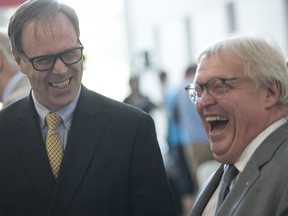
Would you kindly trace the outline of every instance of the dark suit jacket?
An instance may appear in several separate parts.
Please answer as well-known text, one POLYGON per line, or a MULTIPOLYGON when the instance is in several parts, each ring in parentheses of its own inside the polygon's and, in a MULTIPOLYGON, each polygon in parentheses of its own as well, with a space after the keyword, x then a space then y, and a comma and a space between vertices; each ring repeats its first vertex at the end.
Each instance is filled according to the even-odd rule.
MULTIPOLYGON (((272 133, 260 146, 249 161, 232 189, 227 196, 219 211, 219 216, 288 216, 288 130, 288 123, 285 124, 272 133)), ((191 212, 189 216, 200 216, 202 213, 208 201, 214 192, 220 181, 223 170, 223 166, 222 164, 212 177, 212 178, 207 181, 199 192, 191 212)))
POLYGON ((0 183, 0 215, 7 216, 103 216, 176 216, 159 147, 157 142, 153 120, 149 115, 131 106, 120 103, 88 90, 83 85, 81 93, 74 115, 58 179, 55 182, 49 163, 41 133, 37 115, 31 95, 13 104, 0 112, 0 168, 1 172, 0 183))

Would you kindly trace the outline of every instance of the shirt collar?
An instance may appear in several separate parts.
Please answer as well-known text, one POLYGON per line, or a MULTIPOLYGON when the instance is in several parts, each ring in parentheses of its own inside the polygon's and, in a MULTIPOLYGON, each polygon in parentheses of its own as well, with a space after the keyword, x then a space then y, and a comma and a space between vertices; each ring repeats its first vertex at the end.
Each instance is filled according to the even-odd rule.
POLYGON ((251 158, 254 153, 257 149, 270 134, 271 134, 278 128, 287 122, 287 117, 284 117, 279 120, 270 125, 270 126, 263 131, 251 141, 251 142, 245 149, 238 160, 237 160, 235 164, 234 164, 237 169, 241 172, 243 171, 246 165, 251 158))
MULTIPOLYGON (((62 118, 64 126, 67 128, 70 128, 72 120, 72 117, 77 104, 78 100, 80 96, 81 89, 81 85, 73 101, 68 105, 63 108, 57 112, 56 113, 62 118)), ((38 102, 32 89, 32 96, 35 106, 37 112, 39 116, 40 126, 42 129, 45 125, 45 116, 51 111, 42 105, 38 102)))

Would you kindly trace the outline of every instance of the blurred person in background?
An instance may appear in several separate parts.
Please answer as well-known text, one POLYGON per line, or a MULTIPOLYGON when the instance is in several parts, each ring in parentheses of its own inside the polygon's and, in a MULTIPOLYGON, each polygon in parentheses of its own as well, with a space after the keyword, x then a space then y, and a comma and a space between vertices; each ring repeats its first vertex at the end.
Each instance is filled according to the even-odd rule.
POLYGON ((9 40, 8 35, 4 29, 0 29, 0 103, 2 103, 2 108, 3 108, 12 103, 23 97, 28 95, 31 89, 29 81, 24 74, 20 72, 12 54, 9 40))
POLYGON ((148 113, 151 113, 156 107, 156 106, 149 98, 149 97, 144 95, 140 90, 139 85, 139 81, 140 77, 136 75, 134 75, 129 78, 129 80, 130 94, 125 98, 123 102, 134 106, 148 113))
POLYGON ((179 88, 179 87, 168 89, 165 97, 165 101, 164 106, 167 119, 167 131, 166 133, 168 148, 169 149, 167 159, 166 161, 167 173, 170 179, 171 185, 174 184, 173 191, 175 199, 177 204, 177 208, 179 215, 186 216, 189 212, 192 206, 194 198, 195 188, 187 161, 184 154, 184 147, 183 140, 181 132, 179 125, 179 118, 178 113, 176 109, 176 97, 181 90, 183 91, 182 85, 179 91, 179 88))
POLYGON ((32 86, 32 90, 29 96, 14 103, 0 111, 0 170, 4 173, 0 179, 0 215, 26 216, 96 216, 113 216, 117 215, 134 216, 176 216, 176 211, 168 183, 164 165, 157 139, 153 119, 147 113, 133 107, 106 97, 88 89, 81 83, 83 72, 83 46, 80 40, 80 33, 78 17, 73 9, 60 1, 52 0, 27 0, 19 7, 9 21, 8 33, 14 57, 20 69, 28 78, 32 86))
POLYGON ((197 196, 190 216, 209 216, 213 215, 226 216, 245 216, 249 215, 258 216, 281 216, 288 215, 288 174, 287 170, 288 164, 288 125, 287 121, 288 105, 288 73, 284 54, 273 39, 260 35, 232 35, 211 45, 198 56, 198 68, 193 82, 186 88, 189 96, 194 104, 209 137, 214 158, 222 164, 203 186, 197 196))
POLYGON ((205 162, 209 161, 214 160, 210 147, 210 143, 200 119, 195 106, 189 99, 186 94, 185 87, 193 81, 197 68, 197 64, 193 63, 187 67, 184 73, 184 79, 179 91, 176 96, 175 105, 175 110, 177 117, 183 143, 184 147, 184 152, 186 160, 188 165, 194 182, 195 188, 195 192, 197 192, 199 187, 197 177, 197 171, 200 165, 205 162))

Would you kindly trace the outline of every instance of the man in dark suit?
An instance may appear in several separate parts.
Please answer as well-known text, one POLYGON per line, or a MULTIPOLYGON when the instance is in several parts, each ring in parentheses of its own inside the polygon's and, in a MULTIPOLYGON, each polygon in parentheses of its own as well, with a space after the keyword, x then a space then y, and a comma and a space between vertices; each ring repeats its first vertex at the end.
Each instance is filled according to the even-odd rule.
POLYGON ((51 0, 34 0, 23 3, 11 18, 8 30, 14 56, 17 63, 22 72, 26 74, 32 86, 32 91, 30 95, 0 111, 0 168, 2 172, 0 180, 0 215, 23 216, 116 216, 175 216, 176 214, 155 132, 154 122, 150 116, 136 108, 110 99, 89 90, 81 84, 83 69, 83 47, 79 39, 80 32, 77 17, 73 9, 57 1, 51 0))
POLYGON ((211 143, 211 149, 215 159, 223 163, 207 181, 200 190, 197 196, 193 207, 190 216, 209 216, 213 215, 224 216, 245 216, 249 215, 258 216, 281 216, 288 215, 288 169, 288 125, 287 121, 288 95, 288 75, 285 58, 277 43, 260 35, 233 35, 210 46, 202 52, 198 58, 198 66, 194 82, 186 87, 190 99, 195 104, 211 143))

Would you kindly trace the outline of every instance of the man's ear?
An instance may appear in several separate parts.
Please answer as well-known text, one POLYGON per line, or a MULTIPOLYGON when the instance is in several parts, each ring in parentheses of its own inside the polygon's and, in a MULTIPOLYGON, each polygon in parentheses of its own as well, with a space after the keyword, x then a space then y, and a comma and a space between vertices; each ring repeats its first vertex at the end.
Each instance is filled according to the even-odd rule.
POLYGON ((21 60, 21 58, 18 53, 13 50, 12 49, 12 53, 14 57, 15 61, 18 66, 19 67, 21 60))
POLYGON ((15 61, 20 71, 25 74, 25 70, 22 70, 23 65, 21 65, 21 61, 23 61, 23 60, 20 55, 16 52, 12 50, 12 53, 15 61))
POLYGON ((271 82, 269 87, 266 90, 266 97, 267 107, 270 107, 277 103, 279 99, 281 91, 281 89, 279 81, 275 81, 271 82))

